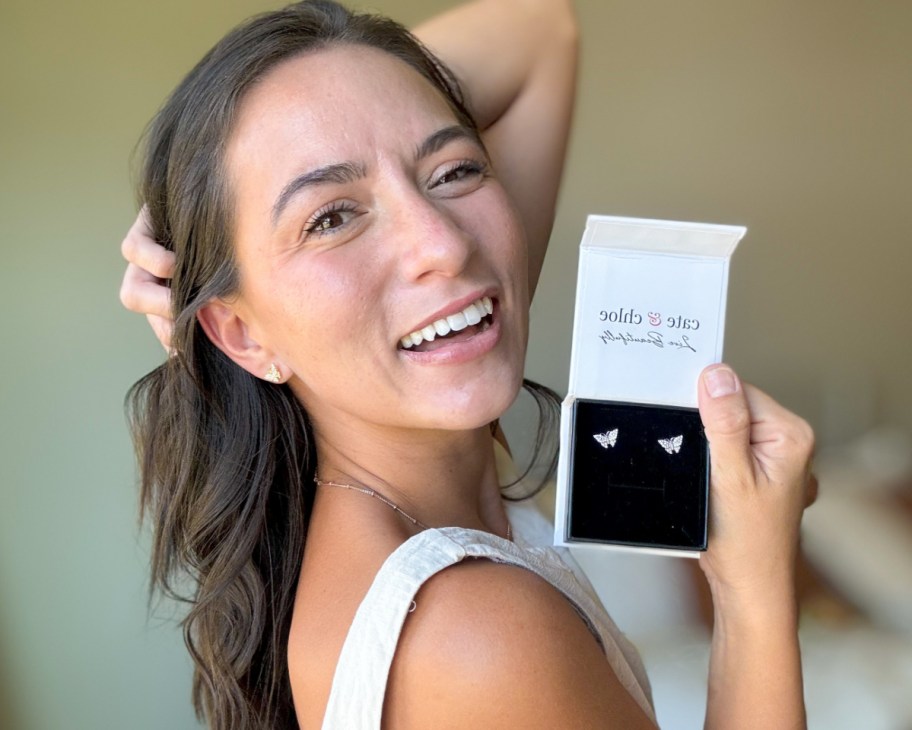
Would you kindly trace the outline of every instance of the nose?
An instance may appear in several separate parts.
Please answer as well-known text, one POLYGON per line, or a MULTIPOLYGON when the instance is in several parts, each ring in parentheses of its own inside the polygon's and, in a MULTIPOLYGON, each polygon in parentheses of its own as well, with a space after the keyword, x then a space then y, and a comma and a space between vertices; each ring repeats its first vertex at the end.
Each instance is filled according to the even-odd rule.
POLYGON ((394 227, 393 234, 397 242, 396 251, 398 255, 400 271, 409 281, 416 281, 429 276, 438 275, 446 277, 454 277, 464 272, 477 247, 477 240, 467 228, 464 214, 460 215, 458 201, 429 199, 418 190, 398 198, 393 223, 394 227))

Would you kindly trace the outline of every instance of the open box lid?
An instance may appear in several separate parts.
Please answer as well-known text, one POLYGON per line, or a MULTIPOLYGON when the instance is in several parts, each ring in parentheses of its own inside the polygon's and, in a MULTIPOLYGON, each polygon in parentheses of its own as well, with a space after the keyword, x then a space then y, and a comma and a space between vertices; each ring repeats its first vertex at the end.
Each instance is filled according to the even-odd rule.
POLYGON ((722 359, 729 258, 746 232, 745 227, 590 215, 581 243, 569 386, 570 397, 695 407, 697 403, 697 380, 701 369, 722 359))

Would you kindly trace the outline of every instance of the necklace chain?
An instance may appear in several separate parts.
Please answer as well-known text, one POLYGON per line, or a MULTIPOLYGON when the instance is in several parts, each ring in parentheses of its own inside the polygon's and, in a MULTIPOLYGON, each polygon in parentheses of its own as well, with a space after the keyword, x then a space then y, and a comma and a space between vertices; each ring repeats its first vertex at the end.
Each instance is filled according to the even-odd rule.
MULTIPOLYGON (((430 529, 430 527, 401 509, 398 504, 389 499, 375 489, 367 487, 321 479, 315 476, 313 481, 319 486, 328 486, 346 489, 359 492, 379 500, 404 517, 416 526, 422 529, 430 529)), ((511 524, 507 520, 507 540, 511 542, 513 538, 511 524)))
POLYGON ((375 498, 379 500, 407 519, 415 525, 423 529, 430 529, 429 526, 423 523, 410 515, 403 510, 395 503, 387 498, 376 490, 366 487, 326 480, 322 480, 315 476, 314 481, 318 486, 329 486, 347 489, 359 492, 375 498))

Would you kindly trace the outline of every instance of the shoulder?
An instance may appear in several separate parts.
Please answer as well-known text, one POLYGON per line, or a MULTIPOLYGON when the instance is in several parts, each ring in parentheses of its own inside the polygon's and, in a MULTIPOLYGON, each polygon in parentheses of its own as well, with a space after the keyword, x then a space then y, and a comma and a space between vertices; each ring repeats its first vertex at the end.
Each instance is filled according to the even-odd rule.
POLYGON ((384 710, 385 725, 403 730, 414 728, 458 728, 653 727, 619 681, 582 618, 559 590, 529 570, 486 560, 466 560, 435 575, 418 592, 415 611, 410 614, 403 629, 390 674, 384 710))
POLYGON ((329 521, 312 519, 297 587, 294 607, 288 635, 287 659, 290 683, 300 727, 320 727, 330 693, 339 656, 359 606, 384 562, 409 537, 393 529, 382 529, 382 523, 374 524, 371 529, 357 529, 350 532, 331 529, 329 521))

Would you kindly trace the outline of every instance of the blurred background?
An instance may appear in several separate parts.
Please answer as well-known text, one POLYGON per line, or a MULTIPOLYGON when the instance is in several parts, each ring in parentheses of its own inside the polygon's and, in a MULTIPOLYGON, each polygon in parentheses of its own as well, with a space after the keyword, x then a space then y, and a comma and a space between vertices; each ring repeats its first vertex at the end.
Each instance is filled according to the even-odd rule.
MULTIPOLYGON (((822 497, 806 517, 802 631, 810 727, 906 730, 912 726, 912 373, 912 212, 909 177, 912 166, 912 4, 887 0, 768 0, 733 3, 722 0, 577 0, 583 31, 581 94, 559 214, 533 314, 528 376, 565 393, 579 240, 588 213, 743 224, 750 229, 731 266, 726 355, 739 372, 812 421, 819 435, 822 497)), ((147 537, 136 525, 136 478, 121 405, 126 389, 164 356, 144 322, 119 308, 120 241, 135 215, 131 158, 142 129, 171 88, 214 41, 245 16, 281 4, 254 0, 44 3, 0 1, 0 338, 4 346, 0 382, 0 729, 196 728, 189 702, 190 666, 169 606, 146 607, 147 537)), ((618 624, 641 646, 652 678, 662 728, 701 726, 707 652, 705 610, 691 561, 579 553, 618 624)), ((377 0, 369 7, 412 24, 453 3, 440 0, 377 0)))

